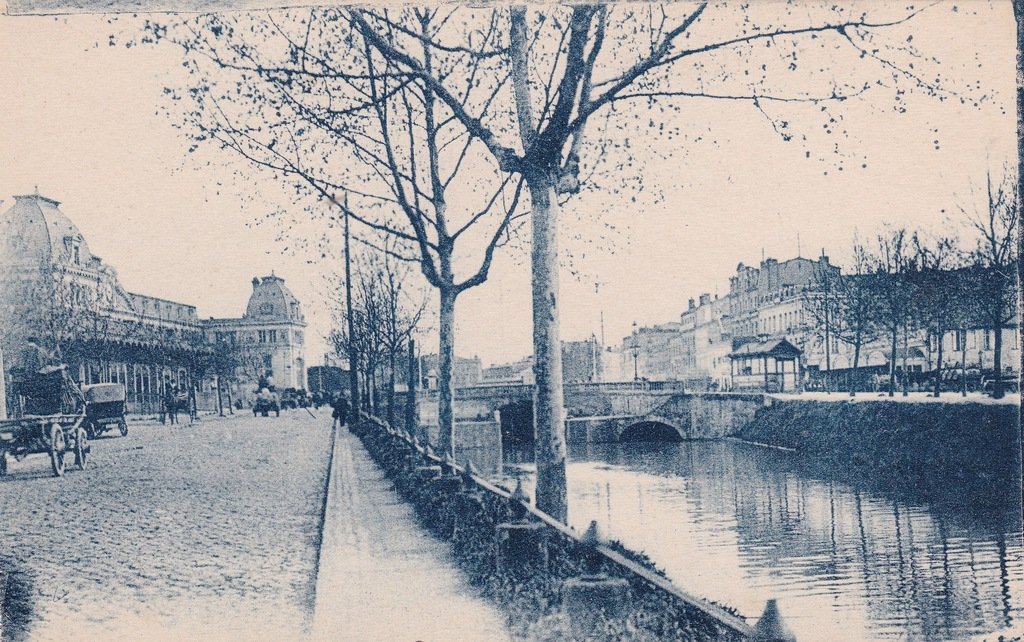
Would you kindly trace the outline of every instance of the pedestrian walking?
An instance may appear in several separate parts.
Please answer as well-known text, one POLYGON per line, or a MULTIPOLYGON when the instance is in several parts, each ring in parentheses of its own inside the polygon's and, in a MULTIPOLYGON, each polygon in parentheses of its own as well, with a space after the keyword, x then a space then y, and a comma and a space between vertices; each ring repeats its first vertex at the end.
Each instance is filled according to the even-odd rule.
POLYGON ((339 393, 332 403, 332 427, 342 427, 346 425, 349 408, 349 404, 344 395, 339 393))
POLYGON ((165 414, 171 425, 177 424, 177 419, 176 415, 177 409, 177 400, 176 389, 174 385, 168 382, 164 389, 164 408, 165 414))

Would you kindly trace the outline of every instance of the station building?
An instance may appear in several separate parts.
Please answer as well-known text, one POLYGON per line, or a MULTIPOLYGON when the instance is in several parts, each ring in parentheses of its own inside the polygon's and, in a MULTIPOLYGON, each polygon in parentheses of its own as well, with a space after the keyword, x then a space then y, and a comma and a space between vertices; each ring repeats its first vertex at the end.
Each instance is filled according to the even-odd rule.
POLYGON ((87 241, 56 200, 37 193, 15 196, 15 203, 0 216, 0 349, 5 356, 4 379, 8 381, 28 337, 36 337, 58 362, 67 363, 72 377, 83 383, 116 382, 126 386, 130 412, 157 412, 167 385, 192 392, 200 410, 217 408, 217 383, 240 385, 250 373, 244 366, 249 360, 260 363, 263 371, 250 374, 272 375, 284 386, 305 387, 305 367, 302 356, 304 322, 299 303, 277 275, 255 279, 247 311, 240 319, 201 319, 193 305, 125 291, 115 269, 91 252, 87 241), (239 338, 230 355, 230 372, 218 376, 216 339, 229 333, 239 338))

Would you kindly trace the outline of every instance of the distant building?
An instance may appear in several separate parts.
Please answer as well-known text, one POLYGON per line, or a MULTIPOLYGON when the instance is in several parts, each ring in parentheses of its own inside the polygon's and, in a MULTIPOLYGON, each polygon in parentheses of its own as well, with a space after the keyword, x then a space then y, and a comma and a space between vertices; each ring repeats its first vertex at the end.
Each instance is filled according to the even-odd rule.
MULTIPOLYGON (((482 367, 479 357, 467 358, 455 356, 453 367, 453 377, 455 387, 468 387, 478 385, 482 379, 482 367)), ((428 354, 420 357, 420 366, 421 388, 427 390, 436 390, 438 386, 438 354, 428 354)))
POLYGON ((623 338, 620 354, 621 364, 619 370, 630 380, 634 378, 653 381, 679 380, 683 372, 684 348, 684 340, 681 323, 671 322, 650 327, 638 327, 633 334, 623 338))
POLYGON ((265 377, 275 386, 281 388, 307 388, 307 382, 304 349, 306 324, 299 301, 285 285, 284 279, 273 274, 252 279, 252 290, 244 316, 231 319, 208 319, 203 325, 211 342, 224 342, 232 346, 237 356, 236 379, 243 384, 254 384, 265 377))
POLYGON ((518 361, 506 364, 493 365, 483 370, 481 384, 486 385, 509 384, 525 384, 530 385, 534 384, 533 363, 532 356, 518 361))
POLYGON ((600 382, 603 378, 602 349, 596 337, 582 341, 562 341, 562 360, 563 382, 567 384, 600 382))

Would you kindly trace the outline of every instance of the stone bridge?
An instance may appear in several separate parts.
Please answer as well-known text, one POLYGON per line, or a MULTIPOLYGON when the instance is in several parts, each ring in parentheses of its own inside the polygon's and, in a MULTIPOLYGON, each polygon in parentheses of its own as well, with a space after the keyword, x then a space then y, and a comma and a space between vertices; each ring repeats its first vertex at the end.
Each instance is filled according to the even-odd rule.
MULTIPOLYGON (((718 438, 734 434, 751 421, 757 409, 772 402, 768 396, 755 393, 686 393, 679 382, 630 382, 626 383, 572 384, 565 386, 567 438, 570 442, 584 442, 718 438)), ((500 422, 502 435, 507 439, 523 442, 533 440, 533 386, 519 384, 465 387, 457 389, 453 411, 457 422, 492 420, 500 422)), ((419 395, 420 425, 437 425, 437 399, 436 390, 419 395)))

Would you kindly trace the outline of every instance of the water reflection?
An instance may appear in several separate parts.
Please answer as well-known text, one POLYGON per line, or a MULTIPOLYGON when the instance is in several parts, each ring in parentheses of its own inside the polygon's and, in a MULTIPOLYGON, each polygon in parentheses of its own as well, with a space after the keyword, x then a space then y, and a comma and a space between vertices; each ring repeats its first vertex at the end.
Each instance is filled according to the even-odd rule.
MULTIPOLYGON (((791 454, 730 442, 688 442, 676 444, 599 444, 570 453, 570 522, 580 529, 596 518, 606 534, 650 555, 680 587, 734 605, 749 617, 756 617, 768 597, 776 597, 798 640, 956 640, 1015 627, 1024 615, 1024 567, 1017 479, 969 487, 920 478, 906 483, 847 470, 834 471, 791 454)), ((508 474, 525 476, 524 484, 533 483, 528 451, 505 451, 508 474)))

